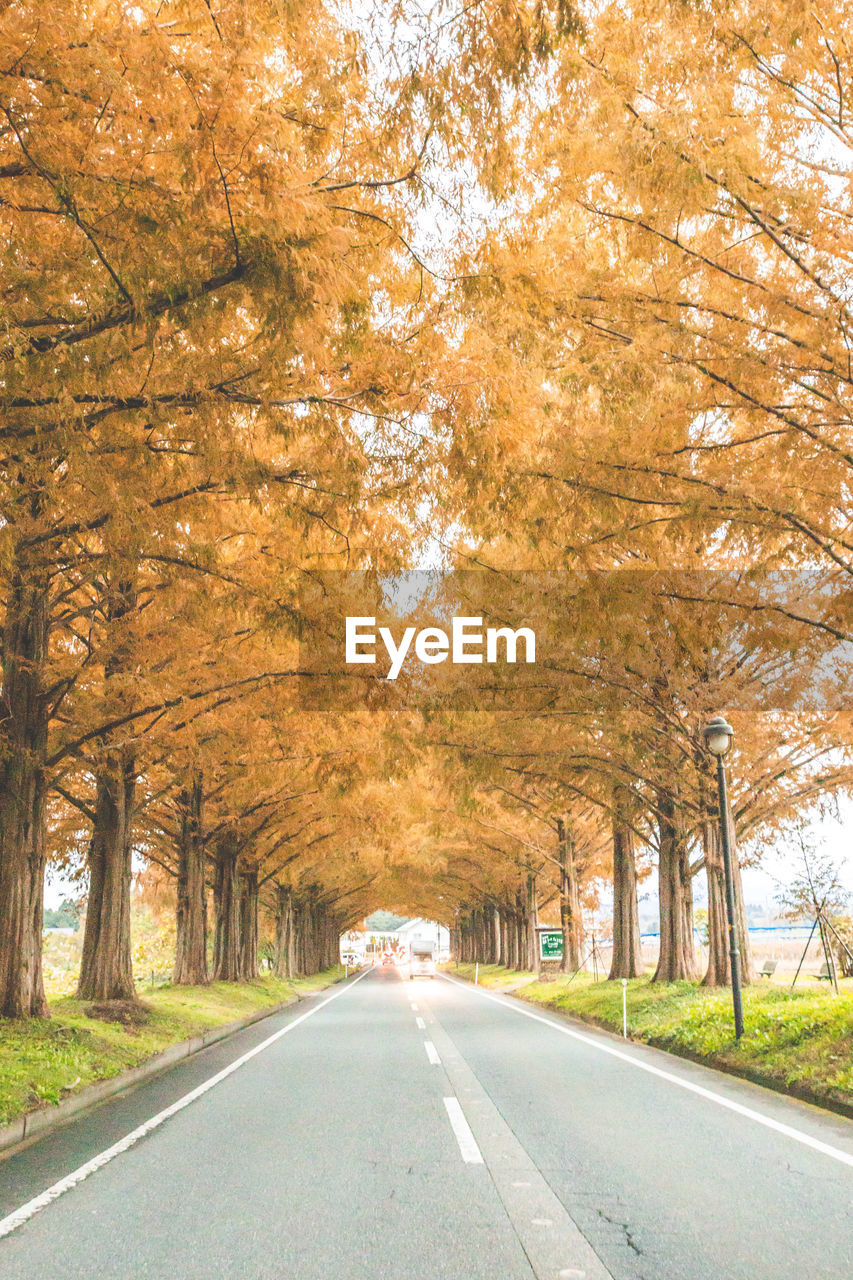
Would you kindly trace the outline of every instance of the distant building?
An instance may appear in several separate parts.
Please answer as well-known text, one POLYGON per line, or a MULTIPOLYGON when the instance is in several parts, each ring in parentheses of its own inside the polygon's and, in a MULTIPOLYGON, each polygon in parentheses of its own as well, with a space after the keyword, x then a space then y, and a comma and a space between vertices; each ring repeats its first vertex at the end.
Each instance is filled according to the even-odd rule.
POLYGON ((438 958, 449 957, 449 930, 441 924, 421 918, 413 918, 392 929, 352 930, 341 936, 340 951, 342 963, 349 956, 359 963, 371 961, 387 951, 393 951, 408 957, 413 941, 432 941, 438 958))
POLYGON ((436 954, 442 957, 449 954, 450 945, 449 930, 437 922, 426 920, 422 918, 415 918, 408 921, 396 931, 400 939, 408 952, 413 941, 431 941, 435 948, 436 954))

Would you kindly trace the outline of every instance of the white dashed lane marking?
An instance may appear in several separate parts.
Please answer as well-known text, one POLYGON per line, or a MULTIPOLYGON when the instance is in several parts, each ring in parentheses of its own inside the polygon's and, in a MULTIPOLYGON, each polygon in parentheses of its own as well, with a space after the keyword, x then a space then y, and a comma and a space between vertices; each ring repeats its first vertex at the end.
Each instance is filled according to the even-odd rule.
POLYGON ((444 1102, 452 1128, 461 1152, 463 1160, 467 1163, 483 1164, 483 1156, 465 1117, 457 1097, 445 1097, 444 1102))

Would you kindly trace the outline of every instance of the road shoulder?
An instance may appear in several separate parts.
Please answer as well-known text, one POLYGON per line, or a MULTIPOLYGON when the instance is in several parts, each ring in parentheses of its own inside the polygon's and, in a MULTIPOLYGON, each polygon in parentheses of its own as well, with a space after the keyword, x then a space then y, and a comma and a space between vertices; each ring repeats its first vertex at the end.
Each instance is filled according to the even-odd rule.
MULTIPOLYGON (((616 1045, 660 1055, 664 1062, 681 1065, 688 1063, 719 1076, 721 1087, 726 1077, 733 1077, 747 1086, 752 1086, 762 1094, 778 1095, 824 1117, 829 1113, 853 1120, 853 1099, 847 1101, 797 1083, 792 1083, 748 1064, 740 1064, 726 1056, 696 1053, 686 1048, 661 1042, 651 1035, 631 1036, 624 1037, 614 1023, 574 1010, 570 1011, 541 997, 541 986, 532 975, 527 975, 527 981, 518 981, 519 975, 500 974, 494 987, 487 982, 476 984, 465 970, 475 966, 460 966, 459 972, 452 964, 443 967, 445 976, 471 987, 479 986, 483 992, 530 1007, 543 1015, 575 1028, 580 1033, 601 1035, 616 1045)), ((559 994, 559 986, 554 982, 555 993, 559 994)), ((484 965, 479 972, 484 977, 484 965)))
MULTIPOLYGON (((270 1004, 267 992, 261 993, 264 1003, 239 1017, 223 1022, 211 1018, 211 1024, 203 1028, 204 1012, 196 1015, 203 1024, 196 1034, 177 1039, 133 1065, 75 1088, 59 1101, 28 1110, 0 1128, 0 1161, 93 1109, 109 1099, 125 1093, 154 1078, 189 1057, 253 1025, 285 1010, 342 979, 345 971, 337 967, 304 981, 296 980, 281 987, 288 992, 283 998, 270 1004)), ((252 994, 248 986, 243 985, 239 993, 243 1002, 251 1002, 252 994)), ((55 1025, 61 1029, 61 1021, 55 1025)))

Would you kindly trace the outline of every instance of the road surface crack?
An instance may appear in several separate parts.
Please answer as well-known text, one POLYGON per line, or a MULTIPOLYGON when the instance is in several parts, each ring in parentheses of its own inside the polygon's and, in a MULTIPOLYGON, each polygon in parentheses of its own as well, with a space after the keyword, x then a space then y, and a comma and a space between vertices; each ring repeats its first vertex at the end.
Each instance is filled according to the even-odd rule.
POLYGON ((643 1251, 635 1240, 628 1223, 624 1222, 617 1218, 612 1217, 603 1210, 599 1208, 598 1213, 601 1218, 622 1231, 629 1247, 638 1257, 643 1255, 643 1251))

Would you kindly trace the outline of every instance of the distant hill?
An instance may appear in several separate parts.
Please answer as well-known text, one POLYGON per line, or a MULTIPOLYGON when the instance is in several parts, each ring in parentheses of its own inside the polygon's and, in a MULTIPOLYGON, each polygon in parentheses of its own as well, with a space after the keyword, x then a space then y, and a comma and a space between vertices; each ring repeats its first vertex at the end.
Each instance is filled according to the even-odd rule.
POLYGON ((384 910, 377 910, 370 915, 366 920, 366 926, 368 930, 377 930, 384 931, 397 929, 407 922, 409 917, 399 916, 384 910))
POLYGON ((44 909, 43 922, 43 928, 69 928, 76 931, 80 922, 80 909, 75 903, 69 900, 64 900, 58 908, 44 909))

